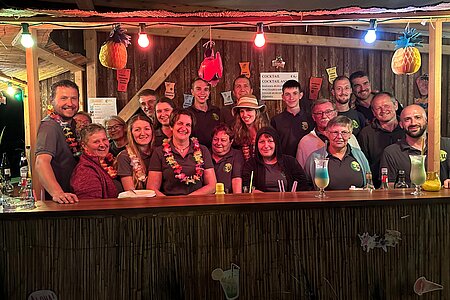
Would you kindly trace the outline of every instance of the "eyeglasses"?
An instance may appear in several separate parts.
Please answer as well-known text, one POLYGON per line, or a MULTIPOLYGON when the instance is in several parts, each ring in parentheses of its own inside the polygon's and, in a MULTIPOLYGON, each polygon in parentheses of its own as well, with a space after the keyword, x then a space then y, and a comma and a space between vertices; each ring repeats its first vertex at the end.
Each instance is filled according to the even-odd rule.
POLYGON ((108 131, 114 131, 118 130, 122 127, 124 126, 120 124, 117 124, 112 126, 107 126, 106 129, 108 131))
POLYGON ((314 116, 320 117, 324 115, 329 116, 334 112, 336 111, 334 110, 325 110, 327 111, 313 113, 314 116))
POLYGON ((349 138, 352 133, 348 131, 340 131, 342 132, 336 131, 332 131, 334 132, 329 131, 329 133, 333 139, 337 138, 340 134, 344 139, 349 138))

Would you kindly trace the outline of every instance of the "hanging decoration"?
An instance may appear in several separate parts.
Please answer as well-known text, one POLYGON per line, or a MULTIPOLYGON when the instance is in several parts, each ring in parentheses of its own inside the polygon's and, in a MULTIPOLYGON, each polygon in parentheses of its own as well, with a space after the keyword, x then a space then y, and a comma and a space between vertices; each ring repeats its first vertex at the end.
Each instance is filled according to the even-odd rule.
POLYGON ((249 66, 250 62, 241 62, 239 63, 241 71, 240 75, 243 75, 247 77, 248 78, 250 78, 250 71, 249 66))
POLYGON ((175 83, 173 82, 165 82, 165 97, 169 98, 170 99, 174 99, 175 95, 174 89, 175 83))
POLYGON ((204 55, 204 59, 201 64, 198 73, 199 77, 208 82, 213 86, 216 86, 223 74, 223 67, 220 53, 218 52, 214 53, 214 48, 215 43, 212 41, 211 30, 210 31, 210 40, 203 45, 204 48, 206 48, 204 55))
POLYGON ((117 90, 120 92, 125 92, 127 91, 127 87, 130 79, 131 69, 126 68, 128 69, 123 69, 117 70, 117 77, 118 85, 117 90))
POLYGON ((282 57, 283 56, 278 56, 273 60, 272 61, 272 66, 277 68, 278 69, 283 68, 285 67, 285 63, 282 57))
POLYGON ((194 96, 190 94, 183 94, 184 101, 183 102, 183 108, 187 108, 191 106, 192 105, 194 96))
POLYGON ((334 81, 337 77, 337 68, 335 67, 331 67, 326 69, 328 76, 328 80, 330 84, 333 84, 334 81))
POLYGON ((111 32, 109 37, 101 47, 99 55, 99 59, 102 65, 108 68, 117 69, 121 69, 125 68, 127 61, 127 51, 126 49, 130 42, 131 37, 125 33, 125 31, 120 26, 120 24, 116 24, 111 32))
POLYGON ((321 77, 312 77, 310 78, 309 87, 309 99, 313 100, 317 100, 318 98, 319 91, 321 90, 321 86, 323 81, 323 78, 321 77))
POLYGON ((224 102, 223 106, 232 105, 234 102, 232 98, 232 92, 230 91, 223 91, 225 92, 221 92, 222 97, 223 97, 224 102))
POLYGON ((213 280, 219 281, 225 294, 226 300, 233 300, 239 298, 239 279, 240 267, 233 263, 231 263, 231 269, 225 271, 220 268, 216 268, 211 274, 213 280))
POLYGON ((414 28, 406 28, 403 33, 395 43, 395 51, 392 58, 391 64, 391 68, 394 73, 398 75, 405 74, 409 75, 416 73, 420 69, 421 65, 421 56, 419 51, 417 47, 422 47, 422 40, 420 37, 421 34, 414 28))

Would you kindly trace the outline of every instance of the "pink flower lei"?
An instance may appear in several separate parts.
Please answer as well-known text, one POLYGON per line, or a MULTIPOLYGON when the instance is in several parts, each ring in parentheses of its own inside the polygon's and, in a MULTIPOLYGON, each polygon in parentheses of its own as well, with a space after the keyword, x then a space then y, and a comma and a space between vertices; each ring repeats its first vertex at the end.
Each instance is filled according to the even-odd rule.
POLYGON ((162 146, 165 159, 168 164, 173 170, 175 174, 175 178, 179 179, 179 180, 187 185, 192 184, 196 184, 201 178, 203 174, 204 170, 204 163, 200 146, 198 139, 193 137, 191 140, 193 143, 194 152, 193 156, 196 163, 195 170, 196 170, 194 175, 188 176, 182 172, 182 167, 175 159, 168 139, 164 139, 162 146))

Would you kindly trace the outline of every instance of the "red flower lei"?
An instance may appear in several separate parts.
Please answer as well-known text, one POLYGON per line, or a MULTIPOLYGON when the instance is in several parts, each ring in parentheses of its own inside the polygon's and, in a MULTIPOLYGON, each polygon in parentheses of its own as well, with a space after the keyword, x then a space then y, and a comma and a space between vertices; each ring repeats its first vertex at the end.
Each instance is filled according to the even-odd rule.
POLYGON ((99 158, 99 161, 100 165, 108 174, 113 179, 117 177, 117 170, 113 167, 114 161, 114 156, 110 153, 109 153, 104 157, 106 158, 99 158))
POLYGON ((70 125, 64 123, 59 115, 55 114, 54 112, 49 109, 49 117, 58 123, 61 127, 66 138, 66 142, 71 150, 73 154, 74 157, 78 157, 81 155, 80 146, 73 131, 70 125))
POLYGON ((204 163, 200 146, 198 139, 193 137, 191 140, 194 146, 194 152, 193 156, 196 163, 195 169, 196 171, 194 175, 188 176, 182 172, 182 167, 175 159, 168 139, 164 139, 162 147, 165 159, 168 164, 173 170, 175 174, 175 178, 178 178, 179 180, 187 185, 191 184, 196 184, 201 178, 203 174, 204 170, 204 163))

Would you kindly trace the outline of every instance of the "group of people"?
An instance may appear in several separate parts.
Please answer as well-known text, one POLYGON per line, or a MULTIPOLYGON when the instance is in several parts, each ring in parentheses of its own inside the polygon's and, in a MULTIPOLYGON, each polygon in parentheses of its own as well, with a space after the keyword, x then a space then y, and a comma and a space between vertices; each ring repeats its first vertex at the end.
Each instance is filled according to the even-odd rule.
MULTIPOLYGON (((84 198, 114 198, 122 191, 141 189, 153 189, 157 195, 197 195, 214 193, 217 181, 223 183, 227 193, 241 193, 243 189, 253 192, 297 191, 314 189, 314 158, 329 158, 329 189, 346 189, 366 186, 366 172, 372 172, 375 186, 380 187, 380 168, 388 168, 389 181, 394 181, 398 170, 404 170, 409 182, 409 155, 422 151, 427 130, 427 114, 421 106, 413 105, 404 107, 388 92, 373 92, 367 74, 358 70, 349 77, 339 76, 334 80, 331 91, 332 99, 304 100, 301 85, 293 79, 283 83, 282 94, 285 110, 269 120, 264 105, 254 96, 251 82, 246 76, 239 76, 234 80, 232 93, 235 104, 219 108, 210 104, 210 84, 198 78, 192 82, 193 105, 185 109, 178 109, 173 100, 166 98, 159 99, 153 90, 144 90, 138 95, 142 111, 126 122, 116 115, 105 120, 105 125, 93 124, 88 114, 78 111, 79 90, 75 83, 65 80, 52 85, 51 98, 53 110, 41 123, 38 134, 35 169, 46 192, 46 198, 61 203, 72 203, 84 198)), ((441 138, 441 180, 447 189, 450 182, 450 160, 447 156, 450 145, 447 138, 441 138)))

